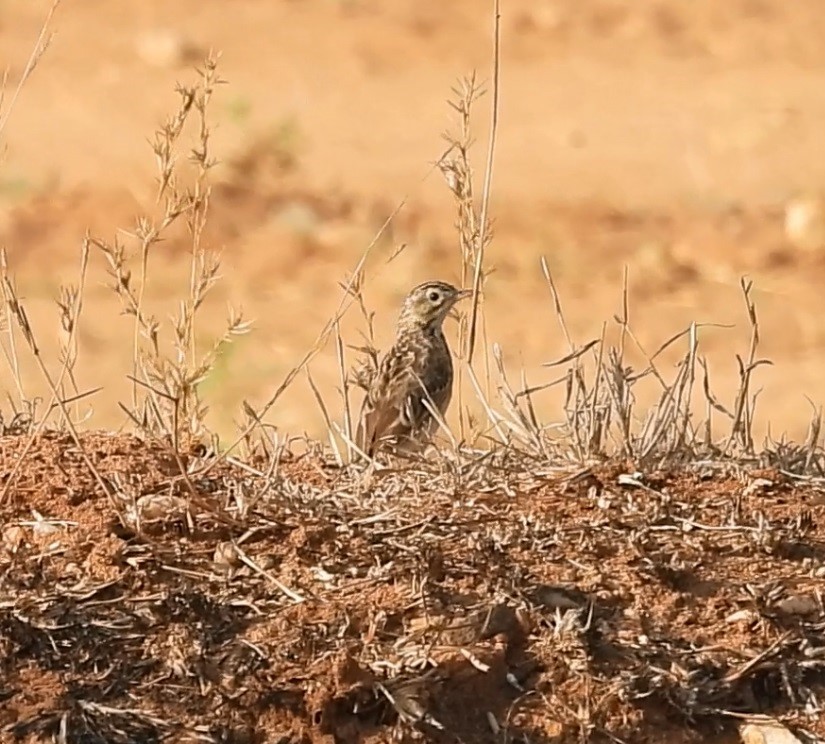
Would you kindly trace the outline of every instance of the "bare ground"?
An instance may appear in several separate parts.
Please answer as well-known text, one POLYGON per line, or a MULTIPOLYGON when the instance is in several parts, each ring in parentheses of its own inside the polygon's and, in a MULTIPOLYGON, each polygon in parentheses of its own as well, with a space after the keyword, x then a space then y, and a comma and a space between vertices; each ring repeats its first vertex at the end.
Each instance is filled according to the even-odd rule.
MULTIPOLYGON (((737 741, 736 727, 748 713, 781 718, 789 728, 825 735, 823 716, 811 711, 825 693, 825 620, 820 593, 825 566, 825 487, 772 469, 699 464, 681 472, 634 473, 630 463, 606 463, 585 469, 552 468, 502 454, 458 465, 447 460, 365 474, 331 465, 318 452, 250 465, 216 462, 197 448, 181 457, 188 483, 168 449, 128 436, 86 433, 81 445, 114 494, 103 495, 69 436, 51 432, 35 439, 0 510, 0 733, 3 741, 39 742, 52 735, 79 742, 365 742, 402 741, 663 742, 737 741)), ((9 434, 0 440, 5 485, 29 438, 9 434)))
MULTIPOLYGON (((229 82, 215 94, 212 140, 219 161, 207 245, 223 251, 223 282, 202 314, 198 329, 209 339, 220 334, 229 300, 256 321, 256 333, 234 345, 208 380, 211 426, 232 433, 240 398, 261 402, 309 346, 337 304, 337 286, 400 200, 407 198, 369 272, 367 294, 381 344, 386 343, 400 298, 412 283, 433 277, 459 279, 452 196, 432 163, 443 151, 442 131, 454 125, 446 99, 458 78, 474 69, 489 78, 490 9, 478 0, 362 0, 322 3, 287 0, 238 0, 238 13, 228 14, 219 0, 74 1, 61 6, 54 20, 55 38, 20 98, 6 131, 0 170, 0 239, 47 359, 58 354, 57 286, 77 282, 78 249, 87 230, 108 239, 134 229, 136 216, 155 207, 154 159, 146 140, 175 106, 174 85, 195 78, 191 69, 210 48, 222 51, 221 74, 229 82), (147 40, 172 38, 170 58, 146 52, 147 40), (387 265, 402 243, 408 249, 387 265)), ((783 209, 798 194, 819 195, 825 182, 825 161, 820 157, 825 106, 823 24, 820 0, 758 0, 674 2, 507 0, 502 13, 502 106, 492 202, 496 238, 488 254, 488 341, 500 343, 508 364, 525 367, 534 385, 551 378, 537 366, 566 352, 538 264, 546 256, 561 294, 571 332, 579 343, 595 337, 620 308, 623 269, 629 268, 633 329, 649 350, 692 321, 744 326, 738 276, 753 278, 764 332, 761 354, 776 361, 775 369, 761 368, 757 428, 804 438, 809 397, 819 399, 825 346, 820 288, 825 280, 823 249, 799 250, 782 231, 783 209)), ((131 356, 120 341, 133 330, 105 285, 105 263, 93 254, 79 332, 78 376, 86 389, 103 388, 84 403, 99 428, 118 428, 125 419, 116 404, 128 397, 131 356)), ((0 64, 14 86, 51 0, 3 0, 0 22, 0 64)), ((189 273, 174 235, 153 252, 145 305, 163 324, 173 311, 189 273)), ((272 411, 273 424, 322 437, 325 423, 307 386, 298 384, 272 411)), ((747 343, 738 332, 715 329, 702 337, 720 395, 738 384, 732 346, 747 343)), ((325 396, 340 382, 332 349, 313 362, 314 379, 325 396)), ((476 168, 482 169, 489 99, 478 102, 476 168)), ((30 397, 47 392, 29 357, 20 358, 30 397)), ((555 417, 560 401, 549 392, 535 403, 547 417, 555 417)), ((0 386, 14 387, 3 365, 0 386)), ((360 341, 354 323, 346 340, 360 341)))

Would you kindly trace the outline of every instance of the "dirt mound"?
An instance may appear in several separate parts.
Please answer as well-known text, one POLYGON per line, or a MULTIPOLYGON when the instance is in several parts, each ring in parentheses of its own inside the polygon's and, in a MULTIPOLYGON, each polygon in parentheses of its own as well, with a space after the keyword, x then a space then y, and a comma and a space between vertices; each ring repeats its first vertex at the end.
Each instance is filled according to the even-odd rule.
POLYGON ((196 450, 177 459, 163 448, 129 436, 89 433, 80 442, 112 493, 104 495, 71 438, 58 433, 39 436, 28 451, 25 435, 0 438, 6 492, 0 510, 0 735, 3 741, 41 741, 52 734, 70 742, 377 742, 391 739, 441 741, 673 741, 736 740, 735 727, 746 714, 762 712, 823 736, 825 725, 816 711, 825 689, 821 586, 825 568, 825 499, 821 485, 770 471, 741 472, 706 465, 687 472, 638 474, 617 463, 577 471, 525 466, 505 455, 380 470, 368 476, 307 455, 265 464, 219 463, 196 450))

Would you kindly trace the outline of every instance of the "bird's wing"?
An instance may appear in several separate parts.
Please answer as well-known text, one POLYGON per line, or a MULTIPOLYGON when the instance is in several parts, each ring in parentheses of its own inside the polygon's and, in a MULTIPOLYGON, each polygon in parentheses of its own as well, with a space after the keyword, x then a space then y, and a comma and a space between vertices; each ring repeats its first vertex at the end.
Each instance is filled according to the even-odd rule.
POLYGON ((372 454, 376 444, 382 437, 408 434, 416 430, 422 430, 433 424, 430 408, 434 407, 442 414, 446 411, 451 395, 452 371, 450 365, 438 370, 424 381, 413 373, 415 357, 415 349, 398 348, 386 356, 381 365, 372 387, 366 396, 362 405, 357 438, 357 445, 368 454, 372 454))
POLYGON ((399 433, 399 429, 408 429, 411 421, 418 415, 410 401, 412 390, 421 387, 411 372, 416 360, 415 349, 407 345, 396 345, 384 356, 379 364, 379 368, 363 401, 356 440, 357 445, 368 454, 372 454, 376 443, 384 436, 399 433))
POLYGON ((367 395, 362 406, 356 437, 356 443, 363 452, 371 456, 374 452, 376 443, 391 430, 395 427, 398 417, 397 412, 388 407, 382 406, 376 407, 367 395))

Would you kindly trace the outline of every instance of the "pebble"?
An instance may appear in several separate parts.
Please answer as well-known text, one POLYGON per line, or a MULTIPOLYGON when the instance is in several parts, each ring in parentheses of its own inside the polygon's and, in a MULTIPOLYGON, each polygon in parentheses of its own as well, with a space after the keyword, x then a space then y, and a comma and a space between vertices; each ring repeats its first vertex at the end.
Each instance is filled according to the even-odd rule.
POLYGON ((795 736, 786 728, 777 722, 771 721, 766 722, 750 722, 740 726, 739 733, 744 744, 801 744, 800 740, 795 736))
POLYGON ((825 206, 822 199, 809 195, 790 200, 786 205, 784 217, 784 230, 786 239, 796 249, 808 252, 816 252, 825 250, 825 206))
POLYGON ((154 67, 168 68, 180 65, 186 61, 194 50, 192 44, 179 32, 174 29, 166 28, 154 28, 140 33, 135 40, 136 51, 141 60, 154 67))

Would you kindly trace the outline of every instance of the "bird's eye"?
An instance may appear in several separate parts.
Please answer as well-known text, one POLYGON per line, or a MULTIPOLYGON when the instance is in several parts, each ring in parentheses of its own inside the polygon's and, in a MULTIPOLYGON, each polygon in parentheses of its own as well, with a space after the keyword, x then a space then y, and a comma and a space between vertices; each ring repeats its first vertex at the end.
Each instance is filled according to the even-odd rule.
POLYGON ((441 297, 440 293, 436 290, 431 290, 428 294, 428 298, 431 303, 435 303, 439 301, 441 297))

